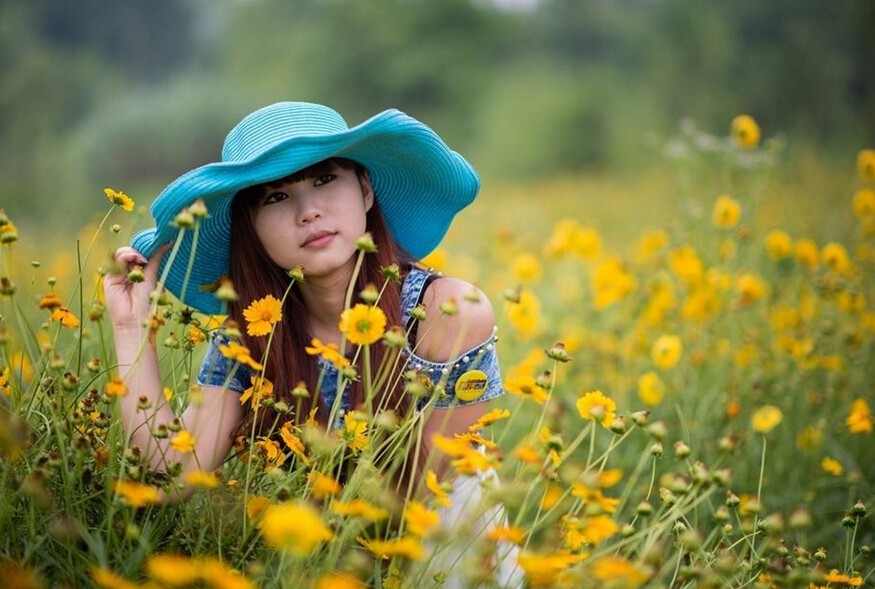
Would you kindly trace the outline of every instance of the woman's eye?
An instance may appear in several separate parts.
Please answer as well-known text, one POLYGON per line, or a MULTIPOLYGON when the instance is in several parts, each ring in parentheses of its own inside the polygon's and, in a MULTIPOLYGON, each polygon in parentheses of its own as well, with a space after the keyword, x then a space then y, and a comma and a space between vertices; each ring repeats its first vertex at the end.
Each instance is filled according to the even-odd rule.
POLYGON ((263 202, 265 205, 274 203, 279 202, 289 197, 285 192, 279 191, 275 191, 268 194, 265 198, 263 202))
POLYGON ((332 174, 326 174, 315 179, 314 186, 320 186, 326 184, 330 182, 336 178, 336 176, 332 174))

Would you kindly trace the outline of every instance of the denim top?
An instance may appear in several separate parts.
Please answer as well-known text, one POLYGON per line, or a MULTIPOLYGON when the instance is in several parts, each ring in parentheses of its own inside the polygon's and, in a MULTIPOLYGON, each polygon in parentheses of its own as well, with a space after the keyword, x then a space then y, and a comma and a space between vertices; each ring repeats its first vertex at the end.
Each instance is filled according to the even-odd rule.
MULTIPOLYGON (((423 382, 429 394, 417 400, 417 409, 422 409, 429 401, 429 395, 439 395, 432 406, 439 409, 447 409, 487 401, 504 394, 495 345, 496 337, 494 329, 492 335, 485 341, 461 353, 457 357, 446 362, 432 362, 417 355, 408 342, 403 351, 402 372, 414 371, 423 382)), ((238 364, 222 355, 218 346, 227 344, 231 339, 220 329, 213 331, 196 380, 200 385, 222 387, 240 393, 251 386, 251 379, 258 374, 248 366, 238 364)), ((412 266, 403 283, 401 291, 402 325, 407 325, 412 310, 421 300, 422 291, 431 273, 417 266, 412 266)), ((319 394, 325 401, 330 412, 337 395, 338 371, 331 363, 317 355, 321 383, 319 394)), ((342 416, 350 410, 347 385, 341 398, 334 427, 342 423, 342 416)))

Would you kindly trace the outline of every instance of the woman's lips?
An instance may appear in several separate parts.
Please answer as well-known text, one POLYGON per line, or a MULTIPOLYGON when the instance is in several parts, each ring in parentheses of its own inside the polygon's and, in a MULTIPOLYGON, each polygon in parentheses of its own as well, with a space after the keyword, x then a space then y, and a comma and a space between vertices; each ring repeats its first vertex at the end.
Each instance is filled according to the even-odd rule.
POLYGON ((307 237, 302 244, 301 247, 309 247, 316 248, 325 246, 332 241, 336 233, 325 231, 318 231, 307 237))

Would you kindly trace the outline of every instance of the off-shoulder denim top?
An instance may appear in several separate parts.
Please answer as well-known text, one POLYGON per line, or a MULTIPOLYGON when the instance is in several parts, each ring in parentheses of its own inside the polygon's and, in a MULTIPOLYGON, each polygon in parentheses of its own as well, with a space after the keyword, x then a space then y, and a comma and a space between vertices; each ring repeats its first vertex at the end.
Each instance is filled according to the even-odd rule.
MULTIPOLYGON (((448 362, 433 362, 417 356, 409 341, 403 352, 405 362, 403 371, 409 375, 414 373, 423 380, 430 395, 438 395, 432 406, 438 409, 445 409, 484 402, 504 394, 495 344, 496 337, 494 329, 492 335, 485 341, 463 352, 448 362)), ((203 359, 196 381, 201 385, 221 387, 240 393, 250 387, 252 378, 256 373, 250 367, 238 364, 234 370, 235 362, 222 355, 218 347, 229 342, 229 338, 220 330, 215 330, 211 335, 209 347, 203 359)), ((406 276, 401 288, 402 323, 409 328, 416 320, 411 318, 411 311, 421 302, 428 283, 438 275, 414 265, 406 276)), ((338 373, 333 364, 317 356, 321 383, 319 394, 325 401, 327 407, 331 408, 336 398, 338 373)), ((342 422, 343 415, 350 410, 348 398, 349 387, 345 387, 341 400, 335 427, 342 422)), ((430 397, 426 395, 418 400, 416 408, 421 409, 428 404, 430 397)))

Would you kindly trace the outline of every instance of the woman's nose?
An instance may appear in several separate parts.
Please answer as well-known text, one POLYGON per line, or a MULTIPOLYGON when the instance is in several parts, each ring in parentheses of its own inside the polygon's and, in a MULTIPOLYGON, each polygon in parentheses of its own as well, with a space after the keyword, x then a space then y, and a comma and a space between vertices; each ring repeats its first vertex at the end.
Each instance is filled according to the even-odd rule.
POLYGON ((318 200, 315 195, 305 194, 298 195, 298 204, 299 208, 298 219, 299 224, 304 225, 311 223, 321 217, 321 211, 318 200))

